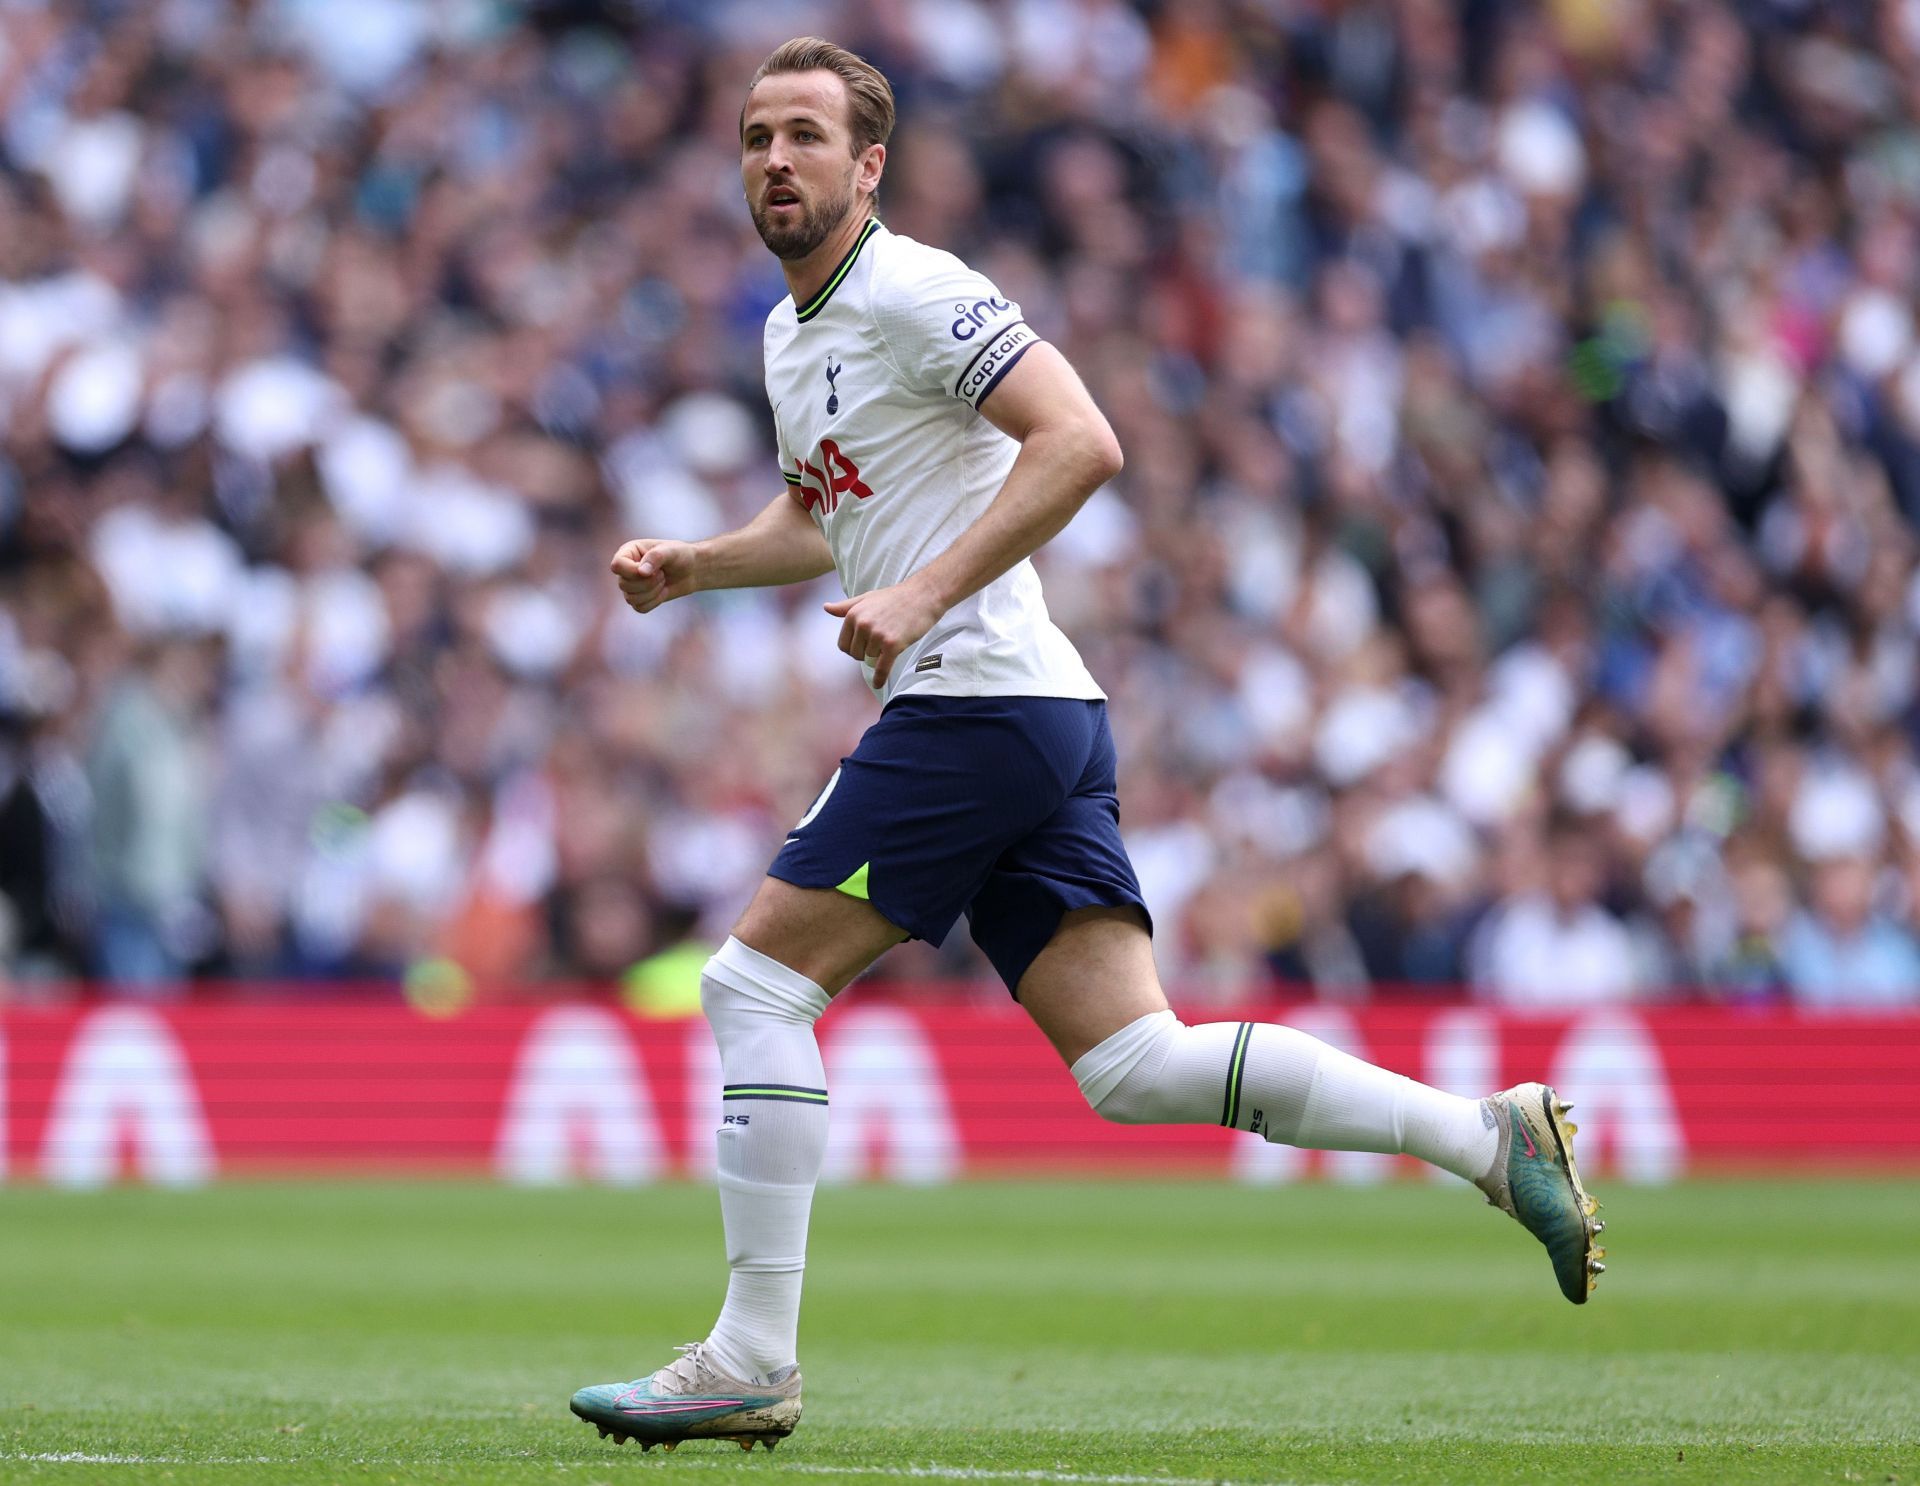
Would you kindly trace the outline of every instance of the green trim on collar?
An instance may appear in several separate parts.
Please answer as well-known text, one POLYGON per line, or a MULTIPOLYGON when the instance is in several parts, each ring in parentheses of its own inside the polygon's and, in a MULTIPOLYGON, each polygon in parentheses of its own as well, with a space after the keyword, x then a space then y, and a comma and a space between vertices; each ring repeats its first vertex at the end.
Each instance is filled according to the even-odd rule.
POLYGON ((878 218, 870 218, 849 251, 820 290, 812 297, 806 306, 797 309, 797 320, 804 324, 819 314, 851 269, 865 245, 881 226, 878 218))

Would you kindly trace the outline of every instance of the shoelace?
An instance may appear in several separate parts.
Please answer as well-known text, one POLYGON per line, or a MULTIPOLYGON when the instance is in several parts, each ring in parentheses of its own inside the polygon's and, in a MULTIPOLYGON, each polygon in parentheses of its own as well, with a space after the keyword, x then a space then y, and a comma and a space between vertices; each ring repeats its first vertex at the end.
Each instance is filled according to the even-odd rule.
POLYGON ((700 1386, 703 1372, 708 1372, 703 1355, 704 1341, 676 1345, 675 1350, 681 1354, 676 1360, 659 1370, 654 1376, 656 1384, 664 1384, 670 1377, 676 1385, 668 1390, 677 1393, 696 1392, 700 1386))

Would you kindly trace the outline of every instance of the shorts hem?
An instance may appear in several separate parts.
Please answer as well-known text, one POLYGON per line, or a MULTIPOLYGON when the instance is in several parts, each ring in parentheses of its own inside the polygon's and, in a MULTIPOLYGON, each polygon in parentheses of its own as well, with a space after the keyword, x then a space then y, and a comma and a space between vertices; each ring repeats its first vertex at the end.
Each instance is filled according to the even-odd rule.
MULTIPOLYGON (((908 916, 891 911, 881 895, 872 894, 871 885, 868 896, 863 899, 890 924, 912 940, 921 940, 940 946, 959 917, 958 913, 943 925, 937 925, 931 920, 923 919, 916 923, 908 916)), ((810 881, 790 870, 780 870, 778 860, 767 869, 766 875, 794 886, 809 890, 838 891, 840 882, 810 881)))
POLYGON ((1111 889, 1061 888, 1049 883, 1044 885, 1044 894, 1055 910, 1044 937, 1040 937, 1028 953, 1022 945, 1008 955, 998 954, 975 933, 975 940, 1007 988, 1009 996, 1018 1002, 1018 985, 1033 963, 1058 934, 1061 921, 1067 913, 1087 908, 1133 908, 1139 911, 1150 941, 1154 931, 1153 918, 1141 895, 1117 886, 1111 889))

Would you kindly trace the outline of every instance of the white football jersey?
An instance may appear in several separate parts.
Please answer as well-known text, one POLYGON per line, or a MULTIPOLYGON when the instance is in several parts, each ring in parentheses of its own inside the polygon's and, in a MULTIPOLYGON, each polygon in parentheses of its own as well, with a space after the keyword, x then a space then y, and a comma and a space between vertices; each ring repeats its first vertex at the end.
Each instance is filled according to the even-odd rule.
MULTIPOLYGON (((826 537, 845 593, 854 596, 900 582, 938 556, 988 508, 1013 466, 1019 446, 979 413, 980 404, 1039 337, 991 283, 950 254, 895 234, 873 219, 825 285, 802 307, 787 298, 770 313, 765 331, 765 374, 785 480, 826 537)), ((896 660, 884 695, 1104 697, 1069 640, 1050 620, 1032 562, 1025 560, 948 611, 925 637, 896 660)))

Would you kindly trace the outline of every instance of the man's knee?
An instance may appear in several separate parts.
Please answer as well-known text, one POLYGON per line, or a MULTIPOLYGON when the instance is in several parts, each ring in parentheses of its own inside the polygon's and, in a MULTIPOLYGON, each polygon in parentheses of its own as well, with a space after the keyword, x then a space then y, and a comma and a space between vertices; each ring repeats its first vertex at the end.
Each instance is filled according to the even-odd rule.
POLYGON ((1119 1124, 1154 1124, 1175 1121, 1174 1095, 1161 1076, 1180 1037, 1188 1030, 1169 1009, 1139 1017, 1099 1044, 1074 1063, 1071 1070, 1091 1108, 1104 1119, 1119 1124))
POLYGON ((819 985, 793 969, 731 937, 704 965, 701 980, 701 1005, 716 1034, 755 1017, 809 1025, 823 1013, 830 997, 819 985))

